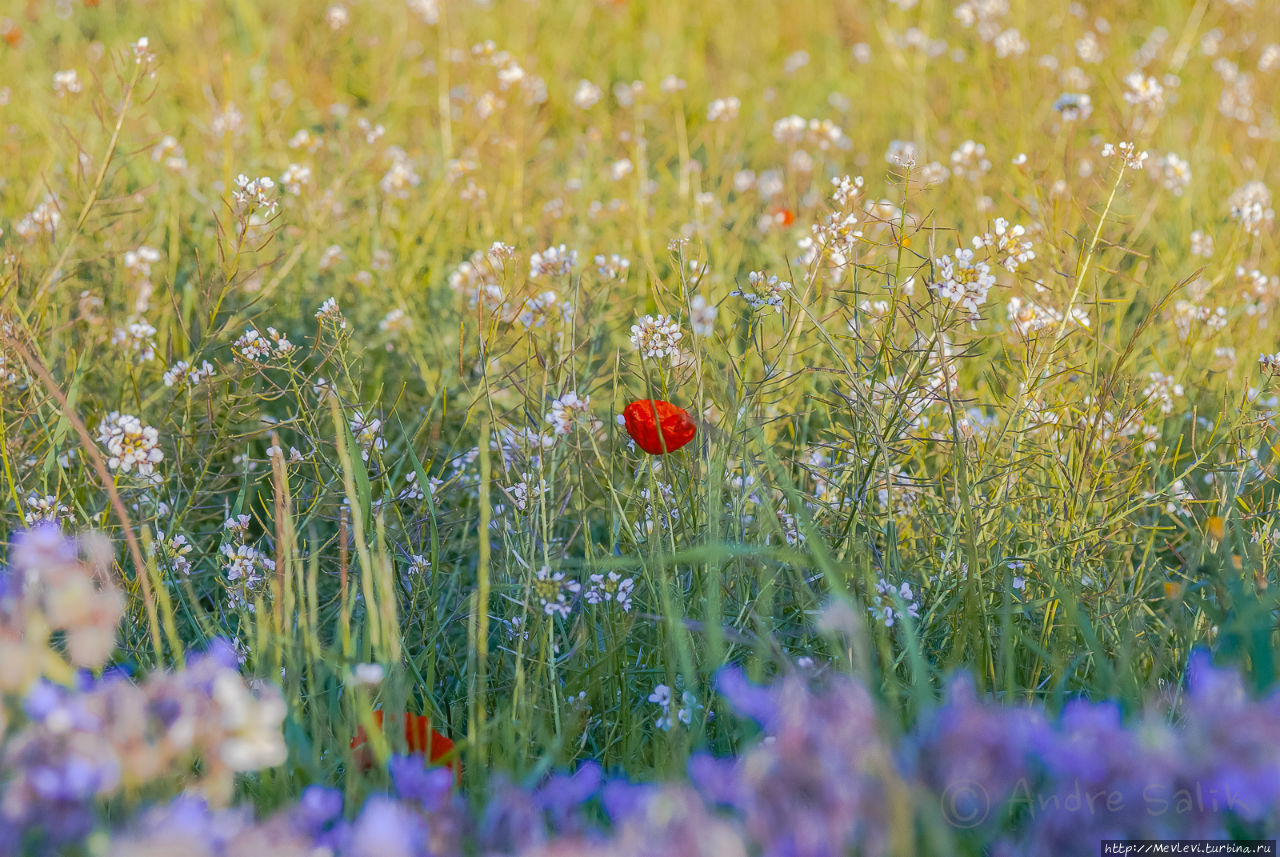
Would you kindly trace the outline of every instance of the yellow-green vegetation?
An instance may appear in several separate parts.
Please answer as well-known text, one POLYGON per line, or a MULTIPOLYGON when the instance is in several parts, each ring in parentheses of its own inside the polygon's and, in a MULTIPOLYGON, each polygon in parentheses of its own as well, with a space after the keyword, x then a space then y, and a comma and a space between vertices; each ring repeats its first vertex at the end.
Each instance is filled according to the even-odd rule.
POLYGON ((636 777, 679 772, 694 749, 735 750, 744 736, 714 695, 713 675, 735 663, 756 681, 797 669, 858 675, 902 724, 911 724, 956 669, 1005 701, 1049 704, 1079 693, 1139 702, 1183 673, 1191 649, 1203 644, 1263 689, 1275 678, 1275 417, 1280 284, 1272 190, 1280 184, 1280 19, 1269 0, 1124 0, 1106 3, 537 0, 14 2, 0 21, 0 531, 12 534, 41 520, 111 535, 126 598, 116 660, 141 674, 180 663, 186 649, 229 637, 252 675, 282 687, 289 763, 239 781, 262 808, 297 796, 307 783, 338 785, 354 798, 387 782, 378 762, 404 743, 373 728, 374 709, 420 711, 456 742, 467 788, 480 794, 495 771, 522 778, 589 759, 636 777), (634 445, 618 418, 629 401, 668 400, 693 415, 696 439, 671 455, 650 456, 634 445), (348 748, 359 727, 371 731, 375 764, 362 772, 348 748))

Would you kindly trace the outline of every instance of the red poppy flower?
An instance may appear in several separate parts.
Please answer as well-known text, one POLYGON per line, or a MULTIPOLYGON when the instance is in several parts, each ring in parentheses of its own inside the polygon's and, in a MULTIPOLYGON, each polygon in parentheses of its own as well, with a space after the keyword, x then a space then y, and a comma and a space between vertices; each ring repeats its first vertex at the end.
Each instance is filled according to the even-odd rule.
MULTIPOLYGON (((393 721, 403 717, 405 740, 410 753, 423 756, 432 764, 436 764, 453 750, 454 742, 431 727, 429 718, 419 714, 408 714, 404 715, 393 715, 393 721)), ((355 754, 357 764, 364 770, 372 766, 373 760, 368 748, 363 746, 368 742, 368 735, 362 725, 350 742, 350 748, 359 751, 355 754)), ((460 758, 454 757, 446 764, 454 771, 455 781, 460 782, 462 770, 460 758)), ((382 710, 374 710, 373 715, 375 723, 382 730, 384 722, 384 714, 382 710)))
POLYGON ((785 227, 789 227, 795 223, 796 215, 792 209, 780 206, 773 209, 773 216, 776 222, 785 227))
POLYGON ((687 411, 669 402, 660 400, 638 400, 627 405, 623 413, 627 432, 641 449, 654 456, 676 451, 691 441, 696 433, 696 427, 687 411))

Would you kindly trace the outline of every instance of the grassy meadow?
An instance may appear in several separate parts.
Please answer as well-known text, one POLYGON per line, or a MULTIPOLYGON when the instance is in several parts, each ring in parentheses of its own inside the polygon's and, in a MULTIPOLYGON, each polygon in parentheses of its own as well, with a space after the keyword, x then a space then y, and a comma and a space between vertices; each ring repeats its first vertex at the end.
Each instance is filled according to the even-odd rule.
POLYGON ((0 854, 202 855, 1096 853, 1097 839, 1169 835, 1256 838, 1280 829, 1277 479, 1280 271, 1272 190, 1280 186, 1280 18, 1268 0, 965 1, 311 0, 10 0, 0 12, 0 529, 8 557, 0 611, 0 854), (683 408, 696 431, 687 445, 650 455, 623 411, 652 399, 683 408), (1043 809, 1045 784, 1087 784, 1145 798, 1105 814, 1043 809), (1151 811, 1151 788, 1247 795, 1173 816, 1151 811), (381 722, 407 714, 453 743, 440 754, 381 722), (1132 770, 1082 773, 1081 754, 1132 770))

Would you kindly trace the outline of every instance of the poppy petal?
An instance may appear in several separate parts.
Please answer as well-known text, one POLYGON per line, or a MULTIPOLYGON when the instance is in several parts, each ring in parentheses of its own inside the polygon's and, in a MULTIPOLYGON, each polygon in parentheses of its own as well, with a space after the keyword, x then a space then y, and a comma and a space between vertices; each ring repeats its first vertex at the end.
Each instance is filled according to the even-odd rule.
POLYGON ((638 400, 627 405, 623 413, 625 426, 630 436, 642 450, 651 455, 659 455, 676 451, 690 442, 696 434, 696 426, 687 411, 669 402, 661 400, 638 400))
MULTIPOLYGON (((453 750, 454 742, 430 726, 430 719, 422 714, 406 714, 404 718, 404 736, 409 753, 425 757, 429 763, 436 764, 453 750)), ((368 748, 364 746, 368 740, 368 735, 361 725, 352 739, 350 746, 354 751, 357 764, 364 770, 372 766, 373 760, 368 748)), ((460 759, 454 757, 446 764, 454 771, 455 781, 460 782, 462 768, 460 759)), ((372 712, 374 721, 381 730, 384 724, 384 712, 380 709, 372 712)))

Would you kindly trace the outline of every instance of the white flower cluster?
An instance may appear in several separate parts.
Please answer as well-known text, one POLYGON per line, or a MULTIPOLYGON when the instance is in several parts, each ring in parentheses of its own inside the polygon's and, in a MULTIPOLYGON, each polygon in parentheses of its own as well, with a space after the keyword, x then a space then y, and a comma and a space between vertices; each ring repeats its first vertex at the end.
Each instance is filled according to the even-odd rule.
POLYGON ((998 263, 1011 273, 1016 271, 1019 265, 1030 261, 1035 258, 1034 245, 1030 240, 1023 240, 1027 230, 1020 224, 1011 226, 1004 217, 994 219, 993 231, 973 238, 972 243, 975 250, 986 248, 992 249, 998 263))
POLYGON ((952 14, 962 27, 976 29, 980 38, 988 42, 993 41, 1000 33, 1003 27, 1001 19, 1010 12, 1008 0, 966 0, 955 7, 952 14))
POLYGON ((822 151, 834 150, 848 150, 851 146, 851 141, 840 128, 829 120, 805 119, 797 115, 791 115, 778 120, 773 124, 773 137, 780 143, 791 146, 810 145, 822 151))
MULTIPOLYGON (((1170 515, 1178 515, 1189 516, 1193 514, 1193 505, 1198 500, 1187 486, 1184 480, 1176 479, 1169 486, 1167 490, 1168 499, 1164 504, 1165 511, 1170 515)), ((1143 495, 1145 499, 1158 501, 1163 497, 1163 492, 1144 491, 1143 495)))
POLYGON ((580 397, 576 391, 570 391, 552 401, 550 411, 545 417, 555 435, 562 436, 570 434, 578 426, 585 426, 592 430, 599 426, 599 422, 591 417, 589 409, 590 396, 580 397))
POLYGON ((598 103, 603 94, 601 88, 590 81, 584 79, 579 81, 573 96, 573 101, 576 106, 581 109, 588 109, 598 103))
POLYGON ((1260 298, 1264 298, 1280 291, 1280 275, 1268 275, 1259 269, 1249 269, 1242 265, 1238 265, 1234 272, 1236 280, 1244 285, 1246 290, 1245 294, 1260 298))
POLYGON ((327 322, 332 324, 339 329, 345 329, 347 325, 346 320, 341 311, 334 297, 328 297, 321 305, 315 314, 315 318, 323 322, 327 322))
POLYGON ((702 709, 702 705, 698 703, 694 694, 687 690, 682 693, 680 699, 680 706, 675 713, 675 720, 672 719, 671 709, 673 701, 671 688, 665 684, 658 684, 647 698, 650 702, 660 706, 663 711, 654 723, 661 731, 669 731, 676 721, 685 725, 689 725, 695 712, 702 709))
POLYGON ((255 328, 250 327, 234 344, 234 349, 237 355, 250 362, 258 363, 270 358, 284 359, 297 350, 297 346, 292 343, 272 326, 267 328, 266 338, 255 328))
POLYGON ((236 189, 232 195, 240 214, 245 215, 252 211, 270 217, 276 212, 278 205, 273 193, 275 186, 274 181, 268 177, 250 178, 240 173, 235 180, 236 189))
POLYGON ((912 141, 895 140, 891 141, 886 151, 885 158, 886 162, 892 165, 899 166, 910 169, 916 165, 922 158, 919 146, 912 141))
POLYGON ((886 627, 893 627, 898 619, 905 615, 914 618, 919 618, 919 605, 909 584, 904 581, 896 588, 882 577, 876 584, 876 593, 867 609, 886 627), (903 603, 900 609, 895 602, 895 598, 903 603))
POLYGON ((33 493, 26 500, 27 510, 24 514, 24 521, 29 529, 41 523, 58 523, 71 518, 71 512, 68 507, 58 502, 56 496, 48 495, 42 497, 33 493))
MULTIPOLYGON (((290 446, 287 461, 290 463, 299 463, 305 461, 306 457, 295 446, 290 446)), ((284 461, 284 451, 279 445, 272 445, 265 450, 266 454, 270 460, 277 457, 284 461)))
POLYGON ((1175 153, 1169 152, 1164 155, 1150 159, 1147 165, 1148 172, 1161 184, 1163 188, 1171 192, 1176 196, 1181 196, 1190 183, 1191 179, 1191 172, 1189 163, 1175 153))
POLYGON ((1193 255, 1200 256, 1206 258, 1213 257, 1215 250, 1215 243, 1212 235, 1199 230, 1195 230, 1189 235, 1190 250, 1193 255))
POLYGON ((1280 44, 1274 43, 1270 43, 1265 46, 1260 53, 1257 65, 1258 71, 1266 73, 1280 68, 1280 44))
POLYGON ((1125 167, 1132 169, 1142 169, 1149 155, 1146 151, 1139 151, 1134 143, 1125 141, 1117 144, 1108 143, 1104 144, 1101 150, 1101 155, 1106 158, 1118 158, 1125 167))
POLYGON ((1220 306, 1213 308, 1201 305, 1191 301, 1180 300, 1175 303, 1173 312, 1175 328, 1181 341, 1188 341, 1197 326, 1202 325, 1210 331, 1216 331, 1225 328, 1228 321, 1225 307, 1220 306))
POLYGON ((165 168, 174 173, 184 173, 188 167, 183 148, 176 138, 171 135, 165 135, 151 151, 151 157, 154 162, 163 164, 165 168))
POLYGON ((323 145, 323 138, 312 134, 308 129, 299 129, 290 139, 288 142, 289 149, 300 150, 304 150, 312 154, 316 153, 323 145))
POLYGON ((1135 71, 1127 75, 1124 79, 1126 90, 1123 96, 1126 102, 1137 107, 1154 112, 1159 110, 1164 106, 1165 100, 1164 88, 1154 76, 1144 76, 1141 72, 1135 71))
POLYGON ((741 106, 740 99, 734 96, 715 99, 708 105, 707 120, 711 122, 727 122, 732 121, 738 117, 741 106))
MULTIPOLYGON (((156 54, 150 50, 149 42, 149 38, 144 36, 139 38, 134 42, 130 46, 136 64, 150 66, 156 61, 156 54)), ((154 70, 151 75, 154 79, 154 70)))
POLYGON ((954 257, 948 256, 937 260, 939 279, 929 285, 941 296, 960 305, 972 314, 977 314, 979 306, 984 303, 995 280, 987 263, 976 259, 973 250, 962 248, 955 251, 954 257))
POLYGON ((61 214, 58 201, 53 197, 49 197, 38 205, 14 225, 14 233, 25 241, 33 241, 42 235, 53 237, 61 223, 61 214))
POLYGON ((784 305, 783 295, 791 289, 791 282, 780 281, 777 275, 767 275, 762 272, 755 271, 749 273, 748 280, 751 291, 736 289, 730 293, 730 297, 740 297, 750 305, 754 312, 766 308, 773 308, 776 313, 781 313, 784 305))
POLYGON ((842 209, 848 209, 856 202, 863 192, 865 182, 862 176, 852 177, 845 175, 831 179, 834 189, 832 196, 833 202, 842 209))
POLYGON ((1020 56, 1026 53, 1030 48, 1030 44, 1022 35, 1019 30, 1011 28, 1000 33, 995 39, 993 43, 998 58, 1004 58, 1020 56))
POLYGON ((8 386, 17 384, 19 380, 19 376, 14 370, 17 361, 13 359, 0 347, 0 391, 8 386))
POLYGON ((594 259, 598 274, 602 279, 621 281, 625 279, 630 267, 630 260, 613 253, 607 257, 603 255, 597 255, 594 259))
POLYGON ((331 30, 336 32, 345 28, 350 23, 350 11, 345 7, 338 4, 334 4, 329 6, 325 13, 325 21, 331 30))
POLYGON ((985 145, 971 140, 965 140, 950 156, 952 174, 961 179, 969 181, 977 181, 990 171, 992 164, 986 154, 985 145))
POLYGON ((151 274, 151 266, 161 260, 162 256, 159 250, 143 245, 134 250, 124 252, 122 261, 127 271, 138 279, 148 279, 151 274))
POLYGON ((820 258, 824 258, 827 265, 836 270, 843 268, 853 261, 859 244, 864 234, 860 226, 860 216, 857 211, 849 212, 833 212, 811 228, 812 236, 806 236, 798 241, 800 248, 805 251, 804 262, 806 266, 813 264, 820 258))
POLYGON ((150 279, 152 265, 161 260, 162 254, 157 249, 146 246, 140 246, 135 250, 127 251, 123 256, 123 264, 137 291, 135 299, 135 312, 139 314, 146 312, 154 287, 150 279))
POLYGON ((223 557, 223 570, 229 582, 234 585, 229 587, 231 600, 235 606, 252 610, 254 592, 261 587, 269 574, 275 572, 276 564, 266 554, 251 544, 243 543, 226 543, 219 549, 223 557))
POLYGON ((164 532, 157 532, 148 548, 148 553, 165 563, 175 572, 182 575, 190 574, 191 562, 189 557, 192 551, 192 546, 184 535, 169 537, 164 532))
POLYGON ((530 258, 530 277, 552 277, 566 275, 572 272, 577 264, 577 252, 567 250, 565 244, 557 246, 552 246, 542 251, 533 253, 530 258))
POLYGON ((312 171, 309 166, 290 163, 280 178, 280 183, 288 194, 295 196, 301 195, 305 187, 311 184, 312 178, 312 171))
POLYGON ((1150 382, 1143 392, 1143 398, 1149 402, 1158 405, 1162 413, 1167 415, 1174 412, 1174 399, 1184 396, 1184 387, 1172 376, 1157 372, 1148 373, 1150 382))
POLYGON ((112 344, 121 347, 124 351, 132 353, 135 363, 143 363, 153 361, 156 355, 155 328, 144 320, 138 320, 129 323, 125 328, 117 328, 114 332, 111 340, 112 344))
POLYGON ((567 301, 560 302, 556 291, 548 290, 528 299, 520 309, 517 319, 525 328, 539 328, 544 327, 549 319, 556 321, 569 321, 573 315, 573 304, 567 301))
POLYGON ((713 335, 715 320, 718 314, 718 307, 708 302, 704 295, 699 294, 694 296, 690 301, 690 324, 693 331, 698 337, 709 337, 713 335))
MULTIPOLYGON (((402 490, 397 499, 407 501, 420 501, 425 499, 426 494, 419 483, 416 472, 411 471, 405 476, 406 487, 402 490)), ((428 489, 434 499, 446 481, 437 477, 428 477, 428 489)))
POLYGON ((220 139, 230 136, 239 137, 243 135, 246 129, 243 115, 235 105, 228 103, 216 112, 210 122, 209 130, 215 138, 220 139))
MULTIPOLYGON (((657 479, 655 492, 646 487, 638 493, 641 505, 633 525, 633 529, 638 540, 643 540, 655 535, 655 529, 658 534, 665 533, 674 527, 681 517, 679 508, 675 504, 675 492, 670 483, 657 479)), ((618 417, 620 426, 625 421, 620 413, 618 417)), ((627 439, 630 446, 634 449, 634 441, 627 439)))
POLYGON ((581 584, 576 581, 566 579, 563 571, 552 572, 548 566, 542 566, 536 573, 532 586, 533 592, 546 615, 567 618, 572 608, 569 599, 581 590, 581 584))
POLYGON ((218 750, 221 761, 234 771, 249 771, 278 766, 285 762, 287 754, 282 728, 288 709, 280 692, 274 688, 263 688, 256 696, 241 676, 233 671, 224 671, 219 673, 212 686, 212 697, 221 710, 220 726, 226 731, 218 750))
POLYGON ((1273 223, 1275 216, 1270 192, 1266 185, 1259 181, 1251 181, 1235 191, 1228 199, 1231 217, 1241 223, 1242 227, 1251 235, 1258 236, 1273 223))
POLYGON ((421 181, 420 177, 406 154, 398 149, 391 149, 393 157, 391 165, 380 181, 379 186, 382 192, 389 197, 402 200, 408 198, 411 188, 417 187, 421 181))
POLYGON ((381 453, 386 447, 386 441, 382 434, 383 423, 378 417, 367 419, 361 412, 355 411, 350 421, 350 429, 361 449, 361 458, 367 462, 371 452, 381 453))
POLYGON ((951 170, 940 162, 936 161, 932 161, 921 167, 918 173, 918 178, 922 185, 926 187, 930 187, 943 183, 951 177, 951 170))
POLYGON ((407 0, 408 8, 421 20, 428 26, 432 26, 438 23, 439 17, 439 0, 407 0))
POLYGON ((379 321, 378 328, 380 332, 396 335, 407 332, 413 328, 413 319, 402 308, 396 307, 388 311, 386 315, 379 321))
POLYGON ((112 411, 98 427, 98 441, 107 449, 109 469, 127 473, 136 470, 140 475, 149 476, 154 474, 156 464, 164 459, 163 451, 159 447, 159 437, 156 429, 145 425, 135 416, 112 411))
POLYGON ((75 69, 56 71, 53 76, 53 90, 58 97, 66 97, 82 92, 82 85, 75 69))
POLYGON ((193 367, 188 361, 180 360, 173 364, 163 375, 163 383, 167 388, 188 389, 193 388, 207 378, 212 377, 215 373, 215 369, 207 360, 202 362, 199 367, 193 367))
POLYGON ((679 354, 679 344, 683 335, 677 322, 668 315, 645 315, 631 327, 630 341, 645 359, 653 359, 676 358, 679 354))
POLYGON ((504 291, 499 283, 505 273, 505 261, 510 257, 505 249, 500 251, 495 248, 507 246, 495 244, 488 252, 477 251, 472 254, 470 259, 459 264, 449 276, 448 281, 451 288, 468 298, 469 306, 474 307, 480 305, 489 310, 497 310, 503 307, 505 299, 504 291))
MULTIPOLYGON (((1010 298, 1007 304, 1007 314, 1013 330, 1022 337, 1027 337, 1036 332, 1054 325, 1061 325, 1064 315, 1056 309, 1014 296, 1010 298)), ((1079 307, 1074 307, 1071 312, 1070 319, 1074 323, 1086 328, 1090 327, 1091 321, 1086 311, 1079 307)))
POLYGON ((320 272, 331 270, 339 264, 345 259, 345 252, 340 245, 334 244, 327 247, 322 253, 317 263, 317 267, 320 272))
POLYGON ((589 579, 589 584, 583 599, 589 604, 614 603, 625 612, 629 612, 632 605, 631 599, 634 588, 634 579, 630 577, 622 577, 617 571, 610 571, 607 575, 601 574, 592 574, 589 579))

